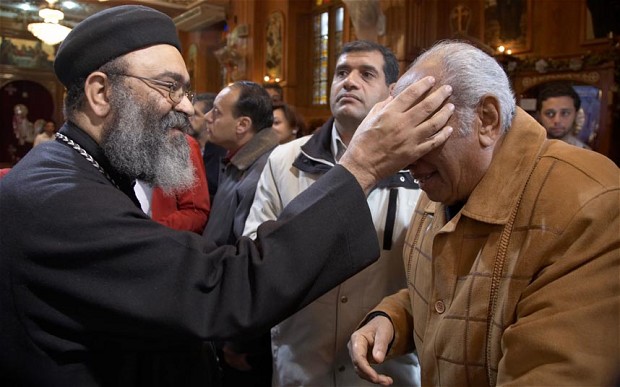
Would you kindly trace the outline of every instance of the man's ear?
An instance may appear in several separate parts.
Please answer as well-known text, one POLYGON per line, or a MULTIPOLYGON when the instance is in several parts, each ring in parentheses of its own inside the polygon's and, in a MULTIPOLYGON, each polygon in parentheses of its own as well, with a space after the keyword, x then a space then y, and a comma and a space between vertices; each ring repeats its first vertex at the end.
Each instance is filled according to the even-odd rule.
POLYGON ((110 87, 107 75, 104 73, 96 71, 90 74, 87 78, 84 85, 86 101, 88 105, 94 114, 102 118, 108 115, 110 111, 109 97, 110 87))
POLYGON ((499 102, 495 96, 484 96, 478 109, 478 113, 481 124, 478 133, 480 143, 482 147, 486 148, 495 144, 495 143, 501 136, 501 128, 502 124, 501 119, 499 102))
POLYGON ((236 130, 237 135, 243 135, 249 131, 252 130, 252 121, 251 117, 243 116, 238 119, 237 123, 236 130))

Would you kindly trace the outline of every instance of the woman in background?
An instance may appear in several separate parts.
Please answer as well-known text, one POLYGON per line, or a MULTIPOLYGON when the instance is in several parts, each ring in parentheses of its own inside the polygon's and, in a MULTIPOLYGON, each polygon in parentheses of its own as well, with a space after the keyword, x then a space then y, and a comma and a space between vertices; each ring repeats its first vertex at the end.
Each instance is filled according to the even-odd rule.
POLYGON ((289 142, 304 135, 306 131, 306 125, 303 119, 296 111, 293 106, 283 103, 275 103, 273 106, 274 121, 273 119, 273 128, 279 136, 279 143, 282 144, 289 142))

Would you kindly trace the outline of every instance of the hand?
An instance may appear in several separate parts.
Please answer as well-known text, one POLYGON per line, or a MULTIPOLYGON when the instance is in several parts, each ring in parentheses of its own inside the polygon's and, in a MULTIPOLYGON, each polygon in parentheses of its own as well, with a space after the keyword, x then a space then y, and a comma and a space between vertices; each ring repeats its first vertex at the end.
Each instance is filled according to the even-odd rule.
POLYGON ((379 374, 370 366, 370 362, 377 364, 382 363, 385 359, 388 347, 393 338, 394 334, 393 326, 390 320, 383 316, 378 316, 373 318, 365 325, 353 333, 348 344, 349 354, 353 363, 355 371, 360 377, 373 383, 379 384, 387 386, 393 384, 393 379, 387 375, 379 374))
POLYGON ((357 129, 345 153, 339 163, 349 170, 356 178, 366 193, 380 180, 393 174, 411 164, 424 155, 444 143, 452 132, 452 128, 445 125, 454 110, 454 105, 450 103, 441 106, 451 94, 452 88, 446 85, 442 86, 431 92, 428 91, 436 84, 434 77, 426 77, 409 86, 396 97, 390 97, 384 101, 376 104, 357 129))

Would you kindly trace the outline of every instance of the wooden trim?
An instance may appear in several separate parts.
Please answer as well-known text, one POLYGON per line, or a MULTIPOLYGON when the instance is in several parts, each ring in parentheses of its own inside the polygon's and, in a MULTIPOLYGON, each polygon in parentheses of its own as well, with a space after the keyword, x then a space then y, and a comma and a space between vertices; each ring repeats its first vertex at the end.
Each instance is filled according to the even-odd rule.
POLYGON ((609 44, 609 38, 606 37, 602 38, 596 38, 589 35, 594 33, 592 31, 592 24, 590 11, 588 9, 586 0, 581 3, 580 14, 580 43, 582 46, 605 45, 609 44))

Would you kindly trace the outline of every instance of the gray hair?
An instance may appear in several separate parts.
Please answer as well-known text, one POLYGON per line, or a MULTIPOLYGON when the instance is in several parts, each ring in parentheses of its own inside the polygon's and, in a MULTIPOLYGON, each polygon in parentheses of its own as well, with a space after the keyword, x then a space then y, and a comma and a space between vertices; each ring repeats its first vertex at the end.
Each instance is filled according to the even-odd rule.
POLYGON ((451 99, 455 106, 455 114, 458 119, 462 131, 467 131, 474 116, 476 108, 484 96, 492 96, 498 99, 499 103, 502 134, 505 134, 510 127, 516 112, 516 102, 507 75, 495 59, 468 43, 450 40, 445 40, 438 43, 421 55, 412 63, 411 67, 429 60, 436 60, 440 65, 438 83, 451 85, 453 89, 451 99))

